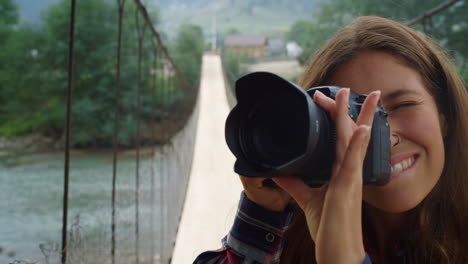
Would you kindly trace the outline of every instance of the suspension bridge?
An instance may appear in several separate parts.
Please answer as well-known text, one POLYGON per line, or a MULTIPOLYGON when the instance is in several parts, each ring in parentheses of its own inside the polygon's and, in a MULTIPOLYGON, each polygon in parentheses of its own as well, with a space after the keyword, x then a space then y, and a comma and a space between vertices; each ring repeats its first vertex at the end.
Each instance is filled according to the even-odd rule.
POLYGON ((72 150, 73 121, 73 106, 83 93, 75 80, 80 74, 81 57, 75 57, 75 45, 78 41, 76 31, 83 30, 83 21, 77 20, 77 0, 71 0, 68 42, 68 67, 64 159, 58 154, 35 155, 34 162, 27 162, 21 167, 1 167, 0 207, 9 208, 9 217, 0 217, 0 263, 63 263, 130 263, 141 264, 191 263, 202 251, 219 248, 233 221, 241 189, 240 181, 233 171, 234 157, 228 150, 224 137, 224 123, 230 108, 227 98, 230 92, 225 80, 220 55, 206 53, 202 58, 199 84, 194 84, 171 56, 144 4, 138 0, 131 1, 117 0, 117 39, 112 46, 116 48, 113 71, 115 87, 108 87, 114 94, 114 110, 110 114, 114 119, 111 153, 94 154, 72 150), (132 92, 135 106, 131 111, 135 120, 135 135, 131 148, 122 149, 121 135, 123 128, 122 124, 129 114, 123 105, 132 92), (130 55, 135 59, 133 65, 134 73, 131 87, 126 84, 124 66, 128 72, 130 55), (33 191, 12 194, 11 188, 33 191), (48 185, 49 192, 43 192, 38 185, 48 185), (33 219, 32 226, 22 219, 33 219), (134 28, 129 29, 123 19, 134 28), (144 108, 152 110, 145 115, 144 108), (25 181, 31 184, 27 187, 23 186, 25 181))

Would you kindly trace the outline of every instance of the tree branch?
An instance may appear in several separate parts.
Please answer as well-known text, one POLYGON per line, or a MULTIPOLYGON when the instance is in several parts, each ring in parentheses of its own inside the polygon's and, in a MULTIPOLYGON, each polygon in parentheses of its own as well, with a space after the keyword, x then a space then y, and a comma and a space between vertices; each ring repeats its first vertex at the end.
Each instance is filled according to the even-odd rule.
POLYGON ((451 6, 456 3, 460 1, 461 0, 449 0, 432 9, 426 12, 412 20, 406 23, 407 26, 412 26, 423 21, 424 20, 431 17, 436 14, 437 14, 451 6))

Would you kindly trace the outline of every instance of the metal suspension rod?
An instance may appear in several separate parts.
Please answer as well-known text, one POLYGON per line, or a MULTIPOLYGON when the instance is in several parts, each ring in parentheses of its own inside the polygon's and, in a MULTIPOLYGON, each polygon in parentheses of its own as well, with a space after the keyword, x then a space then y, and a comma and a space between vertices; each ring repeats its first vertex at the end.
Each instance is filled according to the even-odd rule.
POLYGON ((166 70, 168 70, 168 66, 167 63, 164 63, 163 66, 163 83, 162 87, 163 91, 163 100, 165 103, 166 108, 167 108, 169 104, 169 100, 168 79, 168 74, 166 70))
POLYGON ((135 200, 135 231, 136 241, 135 245, 136 259, 136 264, 139 264, 139 199, 140 177, 139 171, 140 155, 141 128, 141 122, 140 118, 141 110, 141 87, 142 85, 141 76, 143 45, 144 35, 146 27, 146 23, 140 28, 139 16, 139 12, 137 8, 135 11, 136 28, 138 41, 138 66, 137 89, 137 110, 136 117, 137 115, 136 134, 136 177, 135 200))
MULTIPOLYGON (((151 240, 151 259, 152 257, 151 263, 155 262, 154 261, 155 251, 155 231, 154 224, 155 218, 154 214, 155 204, 155 168, 154 164, 155 154, 155 142, 151 142, 152 146, 151 165, 152 170, 151 171, 151 186, 150 191, 151 199, 150 197, 151 203, 151 212, 150 221, 151 235, 152 233, 151 240)), ((154 71, 153 74, 151 94, 151 102, 152 100, 151 107, 153 116, 152 135, 154 136, 156 132, 155 130, 156 118, 156 103, 157 73, 156 69, 157 65, 157 48, 152 37, 151 39, 153 55, 153 63, 152 67, 154 71)))
MULTIPOLYGON (((158 52, 157 55, 158 65, 160 68, 160 72, 158 80, 160 95, 161 108, 160 115, 161 120, 162 122, 165 118, 165 113, 166 100, 167 102, 165 95, 164 75, 164 64, 163 60, 164 58, 162 52, 158 52)), ((163 138, 166 138, 166 131, 164 130, 160 132, 163 134, 163 138)), ((158 47, 160 48, 159 44, 158 47)))
MULTIPOLYGON (((166 237, 165 233, 166 221, 165 206, 164 208, 165 200, 165 192, 164 194, 165 187, 162 158, 161 161, 161 166, 159 171, 160 173, 159 181, 160 193, 160 221, 161 219, 160 227, 161 235, 160 242, 161 240, 160 248, 160 252, 161 264, 165 259, 165 245, 166 237)), ((163 84, 161 77, 158 79, 156 75, 157 82, 160 92, 161 103, 164 103, 163 84)), ((156 52, 155 56, 156 56, 157 65, 161 66, 161 59, 162 55, 161 52, 156 52)), ((163 130, 162 132, 164 139, 166 135, 163 130)), ((162 111, 164 109, 164 105, 165 104, 161 104, 162 111)), ((160 112, 163 113, 163 111, 160 112)))
POLYGON ((65 264, 67 260, 67 230, 68 208, 69 184, 69 172, 70 150, 71 110, 72 102, 74 58, 74 43, 75 29, 76 7, 76 0, 72 0, 71 2, 69 40, 68 68, 68 78, 67 101, 66 126, 65 153, 64 176, 64 185, 63 208, 62 238, 61 259, 61 263, 65 264))
POLYGON ((121 52, 122 32, 123 16, 125 0, 117 0, 118 8, 118 39, 117 48, 116 77, 115 100, 114 132, 113 135, 113 163, 112 186, 112 203, 111 236, 111 263, 115 264, 115 258, 116 240, 115 233, 116 225, 115 216, 116 210, 115 206, 116 190, 116 179, 117 157, 118 140, 119 130, 119 116, 120 100, 119 102, 120 94, 120 82, 121 60, 121 52))
POLYGON ((170 77, 172 90, 175 91, 177 87, 176 84, 176 79, 174 77, 176 76, 172 75, 172 71, 171 73, 171 76, 170 77))

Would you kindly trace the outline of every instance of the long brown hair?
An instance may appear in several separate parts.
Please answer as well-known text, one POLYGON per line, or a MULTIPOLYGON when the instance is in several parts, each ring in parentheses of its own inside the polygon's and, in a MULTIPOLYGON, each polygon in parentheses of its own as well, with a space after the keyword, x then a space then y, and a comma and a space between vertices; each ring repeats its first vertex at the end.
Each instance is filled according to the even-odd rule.
MULTIPOLYGON (((429 38, 413 29, 392 20, 373 16, 359 17, 354 23, 343 28, 319 50, 309 63, 300 81, 300 85, 305 88, 328 84, 339 67, 350 61, 364 51, 374 50, 386 52, 399 58, 419 73, 437 104, 439 112, 444 116, 447 124, 447 132, 444 139, 445 155, 445 164, 440 180, 428 196, 412 211, 413 219, 408 219, 408 223, 414 223, 415 234, 407 243, 409 263, 468 263, 468 230, 468 189, 466 173, 468 173, 468 96, 463 81, 455 69, 451 61, 442 48, 429 38)), ((305 226, 304 216, 300 213, 289 235, 281 259, 281 263, 315 263, 314 246, 305 226)))

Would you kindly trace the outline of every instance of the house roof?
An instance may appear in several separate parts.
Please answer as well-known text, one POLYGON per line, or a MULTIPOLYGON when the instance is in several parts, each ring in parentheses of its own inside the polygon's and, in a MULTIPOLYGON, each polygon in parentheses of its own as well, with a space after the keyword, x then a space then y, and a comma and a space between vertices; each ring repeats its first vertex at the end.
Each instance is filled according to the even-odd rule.
POLYGON ((226 46, 254 46, 267 45, 268 43, 268 38, 264 36, 254 35, 229 35, 225 37, 224 44, 226 46))

